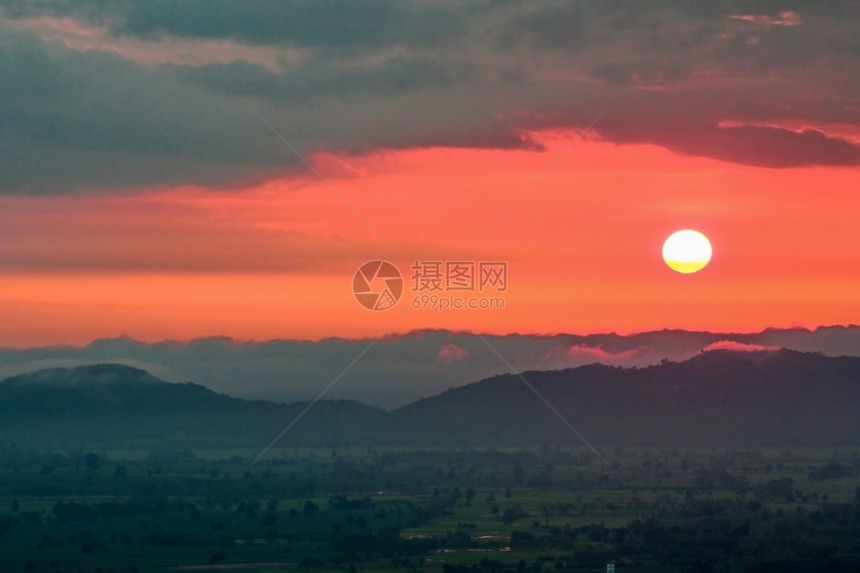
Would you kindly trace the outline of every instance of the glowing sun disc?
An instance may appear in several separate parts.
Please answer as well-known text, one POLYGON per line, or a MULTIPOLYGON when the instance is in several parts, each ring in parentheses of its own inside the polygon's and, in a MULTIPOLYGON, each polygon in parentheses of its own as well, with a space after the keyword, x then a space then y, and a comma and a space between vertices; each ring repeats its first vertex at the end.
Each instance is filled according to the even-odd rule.
POLYGON ((680 273, 688 274, 697 272, 708 264, 712 255, 712 247, 706 236, 697 231, 687 229, 677 231, 668 237, 664 243, 662 250, 663 259, 670 268, 680 273))

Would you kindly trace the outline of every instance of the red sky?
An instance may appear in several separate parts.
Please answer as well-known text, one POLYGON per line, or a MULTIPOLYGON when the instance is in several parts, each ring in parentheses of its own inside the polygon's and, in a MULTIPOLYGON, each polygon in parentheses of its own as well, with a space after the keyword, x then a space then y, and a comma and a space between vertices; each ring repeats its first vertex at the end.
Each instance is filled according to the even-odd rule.
POLYGON ((385 238, 384 243, 321 181, 302 173, 252 186, 214 192, 192 187, 157 189, 128 196, 4 197, 0 217, 5 251, 17 268, 0 276, 0 344, 11 346, 62 342, 83 343, 98 337, 125 334, 146 340, 185 339, 214 334, 248 339, 354 337, 431 327, 499 333, 628 332, 675 327, 729 331, 860 322, 860 243, 857 239, 860 171, 838 167, 812 167, 776 170, 680 156, 655 146, 579 142, 478 240, 479 235, 577 135, 555 132, 536 136, 547 142, 546 151, 495 151, 442 148, 372 154, 356 158, 319 153, 310 159, 336 190, 385 238), (507 261, 509 283, 502 310, 413 310, 410 268, 415 260, 507 261), (386 259, 397 265, 408 284, 402 300, 391 311, 371 312, 358 305, 351 293, 352 275, 365 260, 386 259), (693 276, 671 272, 659 255, 664 238, 679 228, 696 228, 710 237, 715 253, 709 266, 693 276))
MULTIPOLYGON (((465 20, 464 30, 443 28, 460 44, 447 48, 414 35, 355 36, 345 48, 338 37, 269 37, 265 27, 234 30, 219 37, 167 14, 163 23, 112 14, 106 23, 77 12, 5 14, 3 56, 18 66, 0 66, 0 82, 16 87, 2 104, 11 109, 0 183, 0 347, 79 343, 122 334, 149 341, 223 335, 242 339, 364 337, 431 327, 492 333, 620 332, 675 328, 729 331, 860 323, 860 151, 857 54, 838 42, 856 41, 857 22, 823 8, 804 13, 745 15, 727 5, 711 14, 682 8, 669 23, 679 45, 664 45, 643 30, 625 29, 618 15, 588 3, 595 30, 534 36, 533 27, 580 16, 500 7, 496 20, 465 20), (412 308, 411 267, 414 261, 506 261, 509 278, 503 309, 438 311, 412 308), (351 295, 353 274, 362 263, 376 258, 394 262, 406 279, 405 295, 390 311, 368 312, 351 295), (707 234, 715 251, 710 264, 700 273, 685 276, 669 270, 659 255, 666 236, 687 227, 707 234), (318 173, 313 173, 280 138, 297 148, 318 173), (805 46, 802 59, 792 52, 795 43, 805 46)), ((642 6, 629 18, 650 18, 642 6)))

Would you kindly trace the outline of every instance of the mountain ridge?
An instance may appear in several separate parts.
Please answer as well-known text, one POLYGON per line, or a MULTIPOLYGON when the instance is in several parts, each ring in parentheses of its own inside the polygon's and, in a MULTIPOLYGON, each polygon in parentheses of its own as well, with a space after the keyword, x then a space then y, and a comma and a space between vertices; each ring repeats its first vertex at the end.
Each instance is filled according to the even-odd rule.
POLYGON ((8 377, 0 381, 0 385, 38 385, 50 387, 96 387, 117 384, 162 384, 167 383, 151 374, 143 369, 130 366, 107 363, 98 363, 90 365, 67 368, 51 368, 39 370, 31 373, 8 377))
MULTIPOLYGON (((833 357, 787 350, 750 352, 717 351, 706 352, 683 362, 665 361, 659 365, 629 369, 597 364, 558 371, 527 371, 521 375, 577 429, 597 442, 630 445, 780 445, 780 438, 790 444, 859 443, 860 423, 854 413, 860 405, 860 359, 852 357, 833 357), (803 426, 792 427, 792 420, 806 420, 803 426), (791 398, 780 399, 785 390, 794 393, 791 398)), ((475 402, 480 399, 483 407, 514 424, 531 419, 530 432, 542 440, 574 442, 562 424, 515 374, 507 374, 448 391, 428 400, 421 400, 394 411, 396 417, 420 420, 428 415, 421 410, 430 407, 433 413, 448 408, 454 413, 446 422, 461 436, 504 436, 508 442, 517 442, 516 432, 506 431, 504 425, 475 417, 475 402), (508 391, 499 392, 503 382, 508 391)))
POLYGON ((278 445, 336 445, 456 447, 530 446, 546 443, 581 446, 579 438, 565 426, 570 423, 589 440, 603 446, 747 446, 860 445, 860 357, 834 357, 788 350, 745 352, 714 349, 682 362, 668 361, 640 368, 593 364, 569 369, 498 375, 449 390, 390 411, 349 400, 321 400, 303 414, 309 402, 278 403, 260 400, 246 400, 218 393, 198 384, 164 382, 139 369, 121 365, 100 364, 70 369, 54 369, 0 381, 0 442, 35 447, 102 443, 105 447, 171 445, 179 447, 264 447, 300 414, 302 418, 278 445), (58 383, 65 371, 72 383, 58 383), (544 399, 556 409, 558 416, 547 407, 544 399))
POLYGON ((261 399, 283 402, 312 400, 326 384, 335 378, 360 354, 364 355, 325 396, 329 398, 355 400, 390 410, 443 391, 507 372, 506 364, 484 344, 486 340, 518 370, 556 370, 598 362, 615 365, 644 367, 665 360, 684 361, 706 348, 721 347, 745 349, 788 348, 800 351, 819 351, 831 356, 860 354, 860 326, 832 326, 815 328, 767 329, 760 332, 732 333, 668 329, 637 333, 549 334, 544 335, 510 334, 501 336, 442 330, 423 330, 383 336, 365 353, 371 339, 271 340, 258 342, 221 337, 213 337, 182 341, 142 342, 129 337, 99 339, 81 347, 65 346, 20 349, 0 348, 0 378, 55 367, 70 367, 101 362, 121 363, 140 368, 168 382, 200 381, 215 391, 247 399, 261 399))

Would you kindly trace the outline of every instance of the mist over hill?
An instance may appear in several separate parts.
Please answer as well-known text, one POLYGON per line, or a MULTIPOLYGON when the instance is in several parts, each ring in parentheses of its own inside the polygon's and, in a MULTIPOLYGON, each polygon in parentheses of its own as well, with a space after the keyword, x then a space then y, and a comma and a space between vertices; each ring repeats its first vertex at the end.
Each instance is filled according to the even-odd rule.
POLYGON ((211 391, 199 384, 163 382, 139 369, 120 365, 96 365, 65 369, 53 369, 14 377, 0 382, 0 440, 1 444, 41 449, 68 447, 106 448, 127 447, 237 447, 264 448, 289 424, 302 415, 277 445, 501 447, 549 444, 582 446, 579 439, 530 388, 529 384, 570 424, 604 451, 613 446, 718 446, 735 447, 860 445, 860 358, 828 356, 784 350, 749 352, 714 350, 680 363, 668 361, 644 368, 626 368, 596 364, 556 371, 529 371, 521 375, 496 376, 417 401, 390 412, 356 402, 321 400, 305 413, 307 402, 287 404, 244 400, 211 391))
POLYGON ((83 347, 66 346, 20 349, 0 349, 0 378, 52 367, 71 367, 96 363, 119 363, 139 368, 170 382, 195 381, 219 393, 249 399, 264 399, 278 402, 311 401, 361 353, 362 357, 331 389, 326 398, 353 400, 390 410, 491 376, 509 373, 508 367, 485 345, 485 339, 518 370, 558 370, 594 363, 637 368, 657 364, 662 360, 682 361, 698 355, 702 350, 715 348, 764 349, 786 348, 807 352, 821 352, 829 356, 860 355, 860 326, 834 326, 814 329, 770 329, 757 333, 728 333, 667 330, 627 335, 609 334, 577 335, 573 334, 488 336, 440 330, 428 330, 388 336, 375 342, 368 340, 327 339, 319 341, 279 340, 248 343, 227 338, 204 338, 185 342, 169 341, 146 343, 125 337, 99 340, 83 347))
MULTIPOLYGON (((115 364, 100 364, 66 369, 52 369, 14 377, 0 382, 0 443, 36 449, 84 447, 88 448, 235 447, 264 447, 283 429, 288 421, 296 418, 308 404, 303 403, 281 404, 263 401, 250 401, 219 394, 198 384, 164 382, 139 369, 115 364)), ((305 445, 345 444, 351 441, 371 442, 385 411, 358 403, 338 400, 318 403, 291 432, 291 438, 305 445)))

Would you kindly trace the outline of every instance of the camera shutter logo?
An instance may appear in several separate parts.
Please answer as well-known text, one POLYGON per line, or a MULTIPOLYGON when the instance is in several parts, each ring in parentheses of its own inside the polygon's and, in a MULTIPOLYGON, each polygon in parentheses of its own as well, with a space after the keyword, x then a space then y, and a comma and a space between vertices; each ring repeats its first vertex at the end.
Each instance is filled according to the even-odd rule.
POLYGON ((404 285, 402 276, 397 268, 389 262, 381 260, 375 260, 364 263, 356 272, 353 281, 353 292, 356 299, 361 305, 370 310, 377 311, 388 310, 396 304, 402 295, 404 285))

